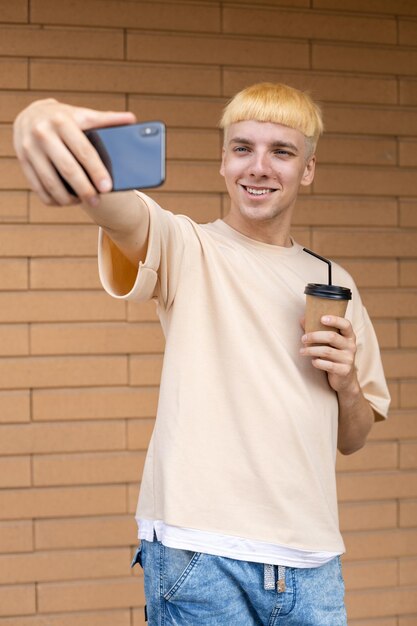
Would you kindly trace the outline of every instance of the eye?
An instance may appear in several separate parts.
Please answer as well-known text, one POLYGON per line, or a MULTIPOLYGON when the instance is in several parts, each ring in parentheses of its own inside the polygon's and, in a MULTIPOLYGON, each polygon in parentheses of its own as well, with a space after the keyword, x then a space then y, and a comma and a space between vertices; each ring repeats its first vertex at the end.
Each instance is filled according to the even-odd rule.
POLYGON ((247 147, 243 146, 235 146, 233 150, 236 153, 244 153, 249 151, 247 147))
POLYGON ((278 149, 273 153, 279 156, 292 156, 292 153, 285 149, 278 149))

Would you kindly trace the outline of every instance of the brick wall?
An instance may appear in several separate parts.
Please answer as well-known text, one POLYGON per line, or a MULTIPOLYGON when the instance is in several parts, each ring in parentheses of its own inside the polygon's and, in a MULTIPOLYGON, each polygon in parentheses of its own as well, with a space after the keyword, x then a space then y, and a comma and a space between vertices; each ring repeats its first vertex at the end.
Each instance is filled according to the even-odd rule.
POLYGON ((167 184, 153 196, 166 207, 205 221, 221 216, 228 205, 218 167, 220 136, 216 126, 222 104, 238 89, 257 80, 283 81, 310 90, 324 105, 327 132, 320 145, 318 174, 312 188, 303 190, 295 220, 294 236, 302 243, 341 262, 356 278, 378 333, 393 400, 391 420, 374 428, 368 446, 354 456, 338 460, 341 523, 348 551, 344 561, 351 626, 415 626, 417 622, 417 34, 417 4, 412 0, 246 0, 234 1, 22 0, 0 0, 0 459, 0 626, 141 626, 143 595, 139 572, 127 567, 137 538, 133 518, 141 469, 155 414, 163 341, 153 308, 114 301, 101 290, 96 273, 96 229, 77 208, 46 208, 30 193, 13 154, 10 124, 19 110, 34 99, 49 96, 90 107, 133 110, 141 119, 164 118, 169 128, 167 184))

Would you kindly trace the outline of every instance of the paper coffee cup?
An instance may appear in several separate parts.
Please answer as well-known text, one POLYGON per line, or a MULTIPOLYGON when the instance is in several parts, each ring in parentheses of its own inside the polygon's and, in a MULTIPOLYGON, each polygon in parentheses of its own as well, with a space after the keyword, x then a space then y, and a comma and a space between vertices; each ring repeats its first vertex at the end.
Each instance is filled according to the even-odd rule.
POLYGON ((348 301, 352 299, 352 294, 349 288, 333 285, 310 283, 306 286, 304 293, 306 294, 305 327, 306 333, 322 330, 334 330, 339 333, 338 329, 328 326, 321 324, 321 318, 325 315, 332 315, 344 317, 347 309, 348 301))

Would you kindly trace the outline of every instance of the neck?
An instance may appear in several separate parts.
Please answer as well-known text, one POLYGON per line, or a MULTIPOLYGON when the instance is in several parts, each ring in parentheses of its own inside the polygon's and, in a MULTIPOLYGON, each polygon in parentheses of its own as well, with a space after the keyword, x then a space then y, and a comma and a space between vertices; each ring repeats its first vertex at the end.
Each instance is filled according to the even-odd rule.
POLYGON ((285 223, 277 224, 275 220, 247 220, 241 216, 238 217, 229 213, 223 219, 224 222, 237 231, 246 236, 257 241, 268 244, 283 247, 292 247, 292 241, 290 235, 290 223, 285 223))

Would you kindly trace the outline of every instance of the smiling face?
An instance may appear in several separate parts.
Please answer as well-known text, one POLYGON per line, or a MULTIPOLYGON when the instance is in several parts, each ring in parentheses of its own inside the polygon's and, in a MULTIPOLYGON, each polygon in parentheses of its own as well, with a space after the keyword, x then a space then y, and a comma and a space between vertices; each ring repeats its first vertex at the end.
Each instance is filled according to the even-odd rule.
POLYGON ((300 185, 308 186, 314 178, 315 156, 307 156, 307 146, 305 137, 300 131, 280 124, 250 120, 232 124, 226 129, 221 169, 231 201, 230 210, 224 221, 232 227, 250 237, 279 245, 289 245, 289 232, 292 212, 294 208, 300 185))

